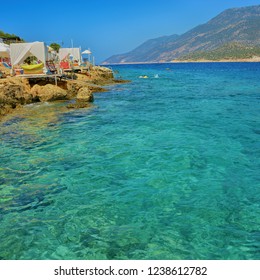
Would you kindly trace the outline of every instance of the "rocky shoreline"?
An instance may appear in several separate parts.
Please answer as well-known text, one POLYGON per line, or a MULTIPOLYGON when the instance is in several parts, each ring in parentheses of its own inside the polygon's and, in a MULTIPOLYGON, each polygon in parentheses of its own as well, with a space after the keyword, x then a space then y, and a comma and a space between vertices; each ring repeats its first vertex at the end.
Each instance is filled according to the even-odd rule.
POLYGON ((15 77, 8 77, 0 80, 0 120, 5 116, 24 105, 39 102, 50 102, 60 100, 76 100, 67 106, 67 109, 88 107, 94 100, 93 93, 105 91, 107 90, 102 86, 116 83, 129 82, 122 80, 115 80, 112 70, 105 67, 95 66, 88 72, 83 70, 82 73, 74 74, 74 79, 64 79, 58 80, 57 85, 55 85, 55 81, 41 78, 31 79, 17 76, 15 77))

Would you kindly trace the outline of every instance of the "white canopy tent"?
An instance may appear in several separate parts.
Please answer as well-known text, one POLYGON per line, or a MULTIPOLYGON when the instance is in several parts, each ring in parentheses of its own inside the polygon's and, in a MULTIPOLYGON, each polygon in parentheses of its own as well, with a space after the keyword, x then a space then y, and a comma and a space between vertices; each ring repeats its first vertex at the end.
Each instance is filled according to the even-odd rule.
POLYGON ((17 65, 23 63, 25 59, 31 56, 34 56, 41 61, 44 65, 46 64, 46 60, 48 60, 48 49, 44 42, 34 42, 30 43, 15 43, 10 45, 10 52, 11 62, 12 66, 17 65))
POLYGON ((74 57, 73 58, 73 60, 77 60, 80 66, 82 60, 80 50, 80 48, 60 48, 59 51, 59 58, 61 62, 63 60, 70 56, 74 57))
POLYGON ((6 44, 0 42, 0 57, 10 57, 10 46, 6 44))

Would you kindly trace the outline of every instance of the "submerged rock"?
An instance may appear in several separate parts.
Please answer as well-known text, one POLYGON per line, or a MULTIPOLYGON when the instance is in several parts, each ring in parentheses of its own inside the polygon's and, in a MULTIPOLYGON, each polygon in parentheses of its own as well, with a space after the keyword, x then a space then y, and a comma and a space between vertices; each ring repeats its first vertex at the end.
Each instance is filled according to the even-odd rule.
POLYGON ((76 103, 72 103, 68 105, 67 106, 68 109, 74 109, 87 108, 92 107, 92 105, 90 102, 78 101, 74 102, 76 103))

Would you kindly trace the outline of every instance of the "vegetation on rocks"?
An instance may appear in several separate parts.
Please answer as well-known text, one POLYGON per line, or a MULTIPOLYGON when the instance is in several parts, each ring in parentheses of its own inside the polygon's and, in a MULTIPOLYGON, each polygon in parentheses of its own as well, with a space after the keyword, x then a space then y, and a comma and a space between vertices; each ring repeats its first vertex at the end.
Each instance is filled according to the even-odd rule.
POLYGON ((25 41, 22 39, 18 36, 14 34, 5 33, 4 31, 0 30, 0 38, 2 39, 7 43, 9 43, 15 41, 25 41))
POLYGON ((258 56, 260 60, 260 46, 248 46, 244 45, 234 42, 226 44, 222 46, 211 51, 199 51, 185 55, 179 58, 178 60, 189 60, 193 61, 200 60, 209 60, 213 61, 226 60, 232 60, 251 59, 258 56))

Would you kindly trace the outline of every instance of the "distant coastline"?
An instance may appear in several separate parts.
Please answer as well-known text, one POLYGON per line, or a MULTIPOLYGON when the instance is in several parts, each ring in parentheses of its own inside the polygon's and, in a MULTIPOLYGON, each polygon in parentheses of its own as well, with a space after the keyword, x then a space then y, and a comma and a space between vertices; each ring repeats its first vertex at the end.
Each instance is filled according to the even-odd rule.
POLYGON ((145 64, 160 64, 179 63, 226 63, 247 62, 260 62, 260 57, 252 57, 254 58, 236 59, 230 59, 212 60, 201 59, 199 60, 178 60, 178 59, 170 61, 163 61, 157 62, 159 61, 141 62, 130 62, 112 63, 102 63, 101 65, 105 66, 108 65, 126 65, 145 64))
POLYGON ((208 60, 204 59, 196 60, 176 60, 170 62, 172 63, 192 63, 196 62, 201 63, 216 63, 221 62, 225 63, 230 62, 260 62, 260 57, 256 57, 258 58, 244 59, 229 59, 213 60, 208 60))

